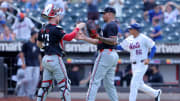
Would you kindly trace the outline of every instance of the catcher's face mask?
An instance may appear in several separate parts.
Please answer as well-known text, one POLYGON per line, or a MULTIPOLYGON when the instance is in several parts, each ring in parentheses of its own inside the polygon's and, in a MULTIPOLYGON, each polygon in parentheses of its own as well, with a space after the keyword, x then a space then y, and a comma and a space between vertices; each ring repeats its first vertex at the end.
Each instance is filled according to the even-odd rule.
POLYGON ((44 9, 41 15, 42 17, 46 19, 53 18, 57 16, 60 16, 60 18, 63 18, 61 17, 63 15, 62 12, 63 14, 63 9, 62 8, 58 8, 56 7, 52 4, 48 4, 44 9))

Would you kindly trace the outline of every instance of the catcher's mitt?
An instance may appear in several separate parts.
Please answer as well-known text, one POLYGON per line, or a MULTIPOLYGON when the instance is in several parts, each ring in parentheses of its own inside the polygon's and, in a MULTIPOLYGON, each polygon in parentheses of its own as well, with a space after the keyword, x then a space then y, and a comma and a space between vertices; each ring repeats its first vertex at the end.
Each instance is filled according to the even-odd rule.
POLYGON ((87 29, 89 36, 89 37, 93 38, 97 38, 99 36, 98 31, 99 33, 100 28, 98 24, 96 24, 94 20, 88 20, 86 24, 87 29))

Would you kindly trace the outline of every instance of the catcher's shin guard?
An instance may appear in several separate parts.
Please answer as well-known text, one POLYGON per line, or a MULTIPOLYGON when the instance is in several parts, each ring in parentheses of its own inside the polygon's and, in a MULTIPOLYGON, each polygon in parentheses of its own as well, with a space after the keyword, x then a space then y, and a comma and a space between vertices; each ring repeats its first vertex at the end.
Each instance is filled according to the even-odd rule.
POLYGON ((48 80, 46 81, 42 81, 42 83, 41 87, 38 92, 37 101, 45 101, 47 97, 47 95, 51 90, 53 85, 52 84, 52 80, 48 80))
POLYGON ((58 87, 60 88, 60 96, 62 101, 71 101, 70 88, 70 81, 65 79, 64 79, 58 83, 58 87))

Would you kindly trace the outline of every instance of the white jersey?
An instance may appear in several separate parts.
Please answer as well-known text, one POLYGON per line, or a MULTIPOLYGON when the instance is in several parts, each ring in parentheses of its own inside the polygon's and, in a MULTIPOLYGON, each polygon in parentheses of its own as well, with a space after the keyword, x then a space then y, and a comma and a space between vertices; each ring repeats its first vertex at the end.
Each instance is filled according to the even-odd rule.
POLYGON ((148 53, 149 49, 151 49, 155 44, 155 42, 151 39, 145 35, 144 34, 140 34, 135 38, 132 36, 130 36, 121 42, 120 44, 122 48, 130 52, 130 60, 132 61, 136 61, 146 59, 148 58, 148 53))
POLYGON ((15 21, 15 22, 12 27, 13 31, 16 35, 16 39, 19 40, 29 40, 31 35, 31 31, 33 27, 34 29, 35 25, 34 24, 29 18, 25 17, 23 22, 19 22, 17 18, 15 21))
POLYGON ((124 6, 123 5, 125 0, 114 0, 109 0, 109 4, 111 2, 115 2, 112 6, 116 11, 116 17, 121 17, 123 13, 122 10, 124 6), (121 4, 120 5, 120 1, 123 3, 121 4))
POLYGON ((173 10, 171 13, 169 13, 165 12, 164 15, 164 23, 171 24, 176 22, 177 21, 177 17, 180 13, 178 9, 173 10))

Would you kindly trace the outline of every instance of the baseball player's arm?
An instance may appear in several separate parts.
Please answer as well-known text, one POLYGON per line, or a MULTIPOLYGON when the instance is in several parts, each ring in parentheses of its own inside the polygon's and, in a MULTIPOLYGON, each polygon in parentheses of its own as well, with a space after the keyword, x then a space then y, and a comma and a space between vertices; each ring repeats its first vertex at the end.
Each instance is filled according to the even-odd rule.
POLYGON ((130 36, 124 40, 117 45, 116 48, 118 50, 124 51, 128 51, 129 52, 130 51, 129 48, 130 41, 132 37, 130 36))
POLYGON ((99 43, 99 41, 100 40, 89 37, 87 37, 84 32, 80 30, 79 34, 76 36, 77 39, 86 41, 87 42, 92 44, 96 44, 95 45, 99 43))
POLYGON ((117 45, 117 36, 112 36, 108 38, 106 38, 99 36, 98 39, 103 42, 110 45, 117 45))
POLYGON ((75 38, 77 34, 78 34, 80 29, 84 28, 86 25, 85 23, 81 23, 77 24, 75 29, 73 30, 74 31, 68 34, 65 34, 63 38, 63 40, 70 41, 74 38, 75 38))
POLYGON ((87 37, 83 40, 86 41, 89 43, 96 44, 100 43, 99 42, 99 40, 98 39, 94 39, 89 37, 87 37))
POLYGON ((36 44, 38 47, 42 49, 44 47, 43 44, 43 36, 42 35, 44 30, 42 29, 41 29, 38 34, 38 36, 36 44))
POLYGON ((168 2, 169 5, 173 5, 174 6, 179 10, 180 10, 180 5, 175 4, 177 3, 172 2, 168 2))
POLYGON ((79 28, 76 28, 73 30, 74 31, 68 34, 65 34, 63 38, 63 40, 67 41, 71 41, 74 37, 75 39, 75 37, 79 31, 79 28))
POLYGON ((148 65, 151 59, 153 58, 156 51, 156 49, 155 44, 151 49, 151 51, 148 57, 148 59, 145 59, 144 62, 145 65, 148 65))
POLYGON ((112 45, 117 45, 117 40, 118 28, 116 24, 108 24, 106 27, 107 35, 108 37, 97 36, 97 40, 98 38, 99 40, 100 41, 107 44, 112 45))
POLYGON ((21 61, 22 59, 22 67, 24 70, 26 66, 24 57, 24 53, 22 52, 21 51, 19 55, 20 57, 21 61))
POLYGON ((121 45, 117 45, 116 49, 119 50, 124 50, 121 45))
POLYGON ((168 5, 168 4, 167 2, 164 6, 160 6, 162 7, 162 12, 166 12, 165 11, 168 5))
POLYGON ((150 60, 154 57, 156 50, 156 46, 154 45, 151 49, 150 53, 148 57, 149 60, 150 58, 150 60))
POLYGON ((42 58, 41 54, 39 54, 38 59, 39 59, 40 67, 40 71, 44 70, 43 69, 42 64, 42 58))
POLYGON ((37 43, 36 43, 38 47, 42 49, 43 47, 43 46, 42 42, 37 40, 37 43))
POLYGON ((145 59, 144 62, 145 65, 149 64, 150 60, 151 59, 152 59, 156 51, 155 42, 151 39, 149 37, 145 36, 144 39, 146 40, 144 40, 146 48, 149 48, 147 49, 151 48, 150 55, 149 54, 148 59, 145 59))

